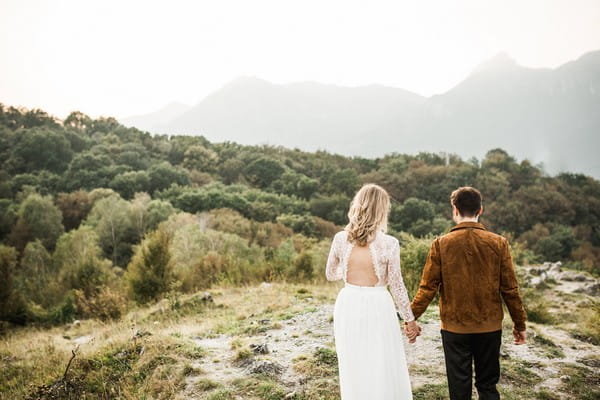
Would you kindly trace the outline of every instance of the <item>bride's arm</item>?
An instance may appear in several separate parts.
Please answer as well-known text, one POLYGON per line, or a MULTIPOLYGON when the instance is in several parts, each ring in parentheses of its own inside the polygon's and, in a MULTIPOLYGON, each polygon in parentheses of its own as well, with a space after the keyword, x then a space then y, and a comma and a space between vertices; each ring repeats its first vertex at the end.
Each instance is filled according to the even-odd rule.
POLYGON ((340 266, 341 253, 340 248, 340 235, 336 234, 333 239, 331 247, 329 253, 326 266, 326 276, 327 280, 332 281, 339 280, 343 278, 343 272, 340 266))
POLYGON ((404 284, 401 272, 400 263, 400 248, 398 240, 395 238, 388 263, 388 283, 392 295, 396 304, 397 309, 405 322, 415 321, 415 319, 411 309, 411 305, 407 290, 404 284))

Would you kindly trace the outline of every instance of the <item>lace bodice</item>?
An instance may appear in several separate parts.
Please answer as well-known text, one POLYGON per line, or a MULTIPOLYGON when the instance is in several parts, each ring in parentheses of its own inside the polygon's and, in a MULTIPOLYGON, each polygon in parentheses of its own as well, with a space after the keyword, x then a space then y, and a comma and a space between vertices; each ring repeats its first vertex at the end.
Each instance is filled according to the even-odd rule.
MULTIPOLYGON (((400 266, 400 247, 397 239, 382 232, 377 232, 374 240, 368 244, 371 253, 375 274, 378 279, 376 286, 382 286, 389 285, 390 290, 398 311, 404 320, 407 322, 414 320, 407 291, 402 278, 400 266)), ((347 240, 347 231, 340 231, 334 237, 327 261, 326 270, 326 278, 331 281, 343 279, 346 282, 348 259, 354 246, 352 243, 347 240)))

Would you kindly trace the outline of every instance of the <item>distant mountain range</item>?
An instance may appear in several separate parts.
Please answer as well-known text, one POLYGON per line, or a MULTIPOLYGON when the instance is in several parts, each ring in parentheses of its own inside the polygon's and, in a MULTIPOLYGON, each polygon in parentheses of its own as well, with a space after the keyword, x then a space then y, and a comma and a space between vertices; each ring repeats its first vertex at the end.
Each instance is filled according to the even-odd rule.
POLYGON ((238 78, 205 98, 193 107, 172 104, 155 113, 122 119, 123 124, 158 133, 177 134, 201 134, 213 142, 233 141, 245 144, 271 144, 313 151, 321 148, 334 153, 372 157, 394 152, 413 153, 421 151, 457 153, 463 157, 481 157, 490 149, 500 147, 519 158, 526 158, 537 164, 542 162, 549 173, 564 171, 581 172, 600 178, 600 78, 600 51, 594 51, 554 69, 536 69, 519 66, 507 55, 502 53, 477 67, 465 80, 443 94, 426 97, 401 89, 375 85, 359 87, 343 87, 309 82, 280 85, 249 77, 238 78))

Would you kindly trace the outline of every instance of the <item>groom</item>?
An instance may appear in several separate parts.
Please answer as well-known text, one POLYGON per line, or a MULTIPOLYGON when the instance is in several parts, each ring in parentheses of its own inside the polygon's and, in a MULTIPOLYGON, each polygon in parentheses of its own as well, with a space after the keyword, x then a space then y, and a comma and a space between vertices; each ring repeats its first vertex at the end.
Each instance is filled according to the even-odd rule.
POLYGON ((496 386, 500 375, 499 355, 503 314, 502 299, 506 305, 514 324, 513 333, 516 344, 524 344, 526 339, 526 316, 519 293, 508 242, 504 237, 488 231, 478 220, 483 211, 481 194, 476 188, 462 187, 450 194, 454 220, 457 224, 449 233, 436 239, 431 246, 418 291, 411 305, 415 319, 422 315, 439 290, 440 296, 439 302, 442 338, 450 396, 451 400, 471 399, 472 389, 472 361, 475 366, 475 384, 481 400, 500 399, 496 386))

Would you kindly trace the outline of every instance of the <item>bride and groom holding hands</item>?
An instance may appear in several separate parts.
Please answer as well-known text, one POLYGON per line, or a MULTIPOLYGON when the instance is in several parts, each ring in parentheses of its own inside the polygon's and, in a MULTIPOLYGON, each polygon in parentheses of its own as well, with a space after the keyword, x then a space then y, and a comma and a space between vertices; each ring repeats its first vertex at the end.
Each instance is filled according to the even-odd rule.
POLYGON ((522 304, 508 243, 504 237, 488 231, 478 220, 483 210, 481 193, 473 187, 460 187, 449 196, 456 225, 449 232, 433 241, 424 268, 418 291, 411 302, 402 279, 400 264, 400 245, 396 238, 385 233, 390 206, 389 194, 379 185, 367 184, 358 191, 352 201, 348 212, 349 224, 334 236, 326 266, 327 280, 344 280, 345 285, 339 292, 335 303, 333 320, 335 345, 338 359, 341 400, 401 400, 412 399, 410 380, 397 312, 402 318, 409 343, 414 343, 421 332, 416 320, 421 316, 438 292, 441 332, 450 400, 472 399, 473 363, 475 370, 475 385, 480 400, 500 399, 496 386, 500 375, 499 355, 501 340, 504 301, 512 319, 514 344, 524 344, 526 339, 526 314, 522 304))

